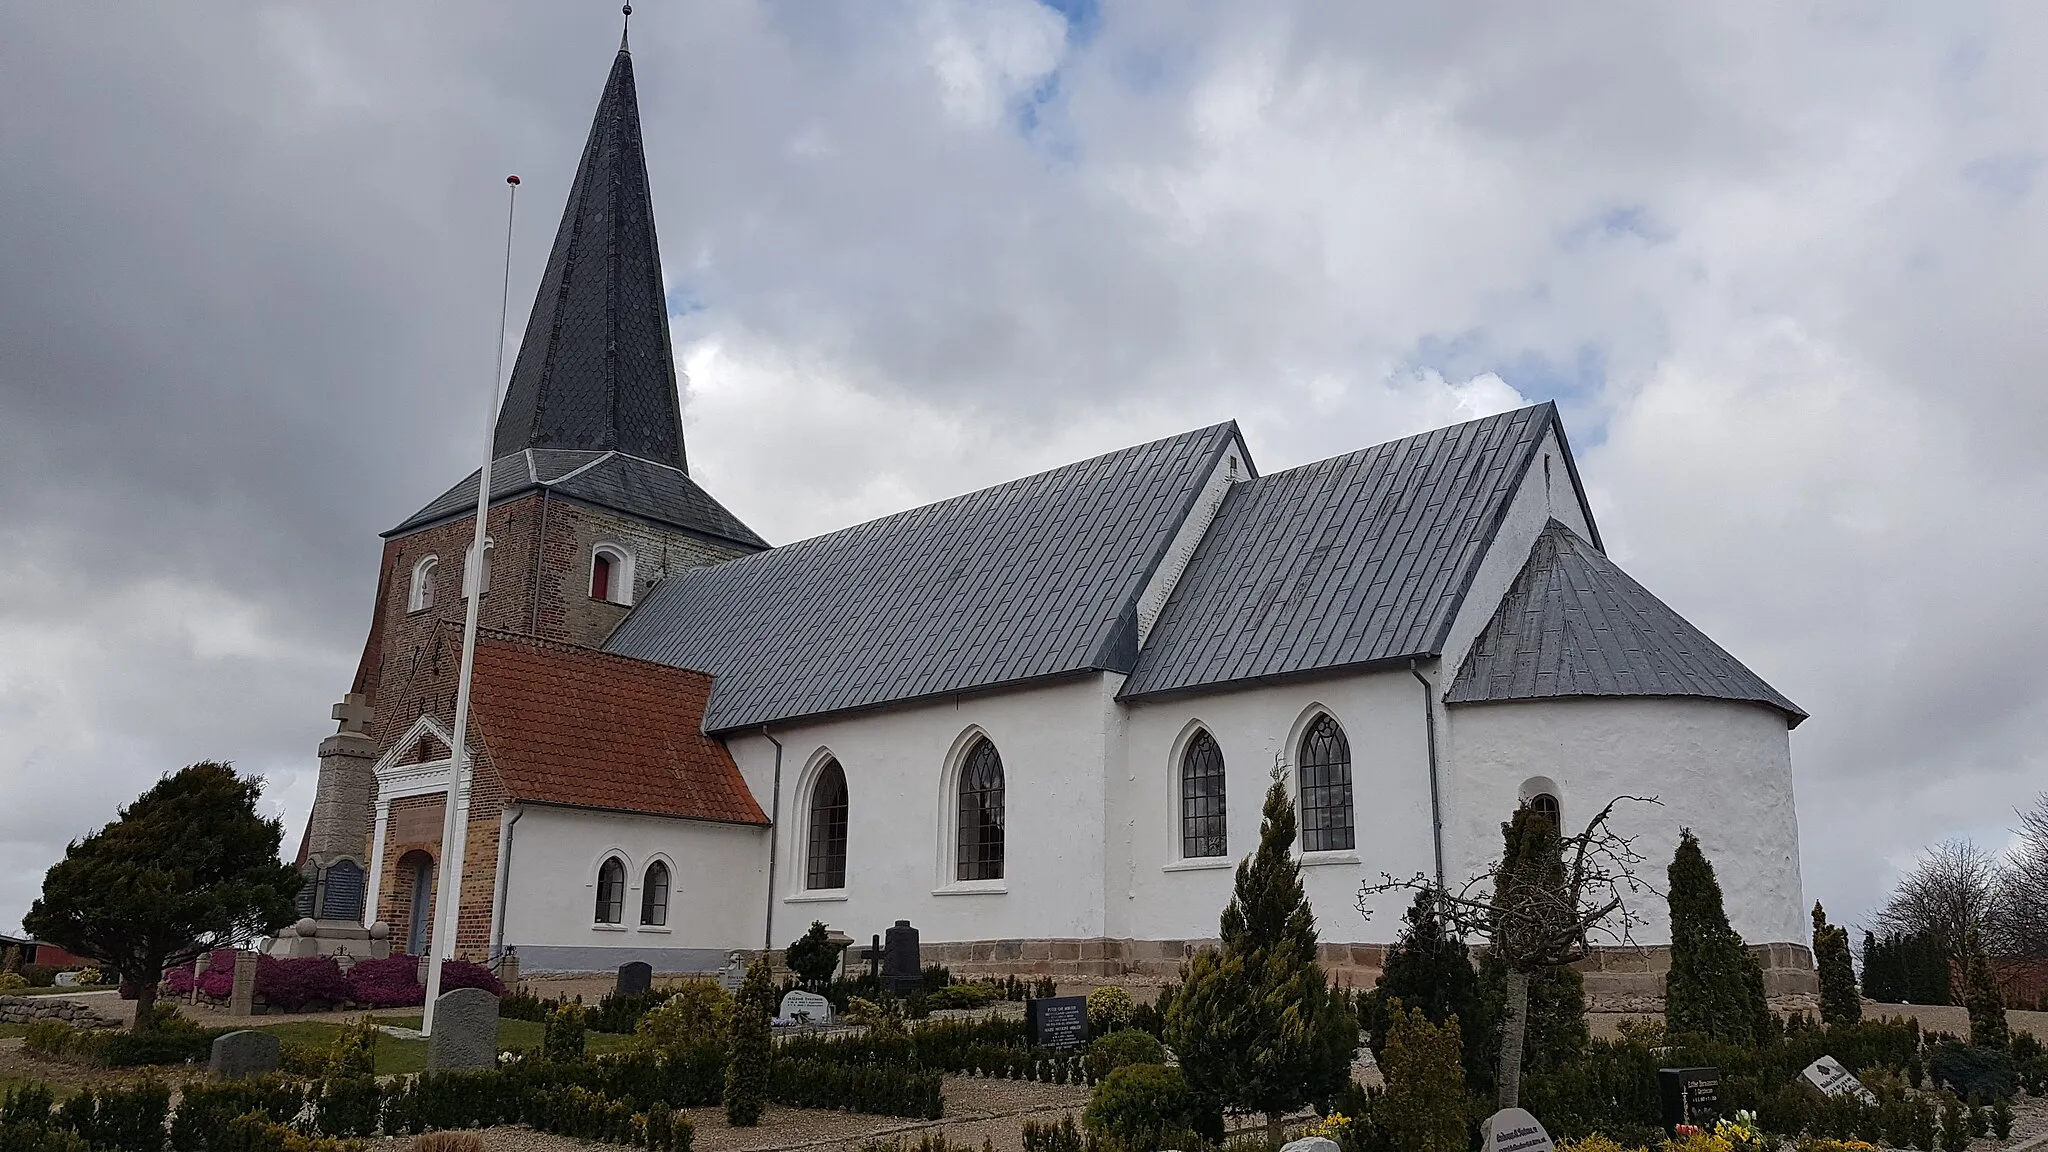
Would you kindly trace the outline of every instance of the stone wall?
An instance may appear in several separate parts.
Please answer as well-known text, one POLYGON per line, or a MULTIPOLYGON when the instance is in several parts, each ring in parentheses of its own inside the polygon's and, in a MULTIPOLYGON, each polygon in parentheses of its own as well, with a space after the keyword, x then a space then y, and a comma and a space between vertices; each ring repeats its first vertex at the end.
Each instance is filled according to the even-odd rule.
POLYGON ((80 1028, 95 1028, 118 1027, 119 1022, 103 1016, 87 1004, 57 996, 0 996, 0 1024, 17 1025, 43 1020, 59 1020, 80 1028))
MULTIPOLYGON (((1025 977, 1049 975, 1076 982, 1162 984, 1176 981, 1182 962, 1200 948, 1216 946, 1216 940, 1126 940, 1100 938, 1076 940, 1018 939, 922 944, 923 963, 946 965, 957 978, 1015 975, 1025 977)), ((1662 1012, 1664 978, 1671 964, 1668 945, 1637 948, 1602 948, 1576 966, 1584 977, 1588 1008, 1595 1011, 1662 1012)), ((1818 1008, 1818 985, 1809 950, 1796 944, 1751 946, 1764 968, 1766 992, 1772 1006, 1782 1010, 1818 1008)), ((1378 981, 1388 946, 1375 944, 1325 944, 1319 945, 1319 958, 1331 980, 1342 986, 1369 990, 1378 981)))

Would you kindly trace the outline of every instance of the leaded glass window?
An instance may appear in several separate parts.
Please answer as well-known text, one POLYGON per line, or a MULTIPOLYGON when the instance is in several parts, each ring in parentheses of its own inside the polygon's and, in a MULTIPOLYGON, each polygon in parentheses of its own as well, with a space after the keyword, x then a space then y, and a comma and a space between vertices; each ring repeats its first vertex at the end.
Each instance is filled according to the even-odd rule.
POLYGON ((817 776, 810 798, 806 883, 807 889, 843 889, 846 885, 846 865, 849 800, 845 776, 838 762, 834 760, 826 763, 817 776))
POLYGON ((1181 824, 1183 858, 1221 857, 1227 854, 1226 812, 1224 762, 1219 746, 1206 730, 1199 730, 1188 743, 1181 765, 1181 824))
POLYGON ((610 857, 601 865, 598 878, 595 907, 595 922, 602 924, 618 924, 622 922, 626 877, 624 863, 617 857, 610 857))
POLYGON ((1351 757, 1346 736, 1335 720, 1326 714, 1318 717, 1303 737, 1299 760, 1300 839, 1303 852, 1349 850, 1355 848, 1351 767, 1351 757))
POLYGON ((648 926, 660 927, 666 925, 670 891, 670 871, 666 863, 657 861, 649 865, 644 878, 640 924, 648 926))
POLYGON ((1560 802, 1556 796, 1547 792, 1539 792, 1529 798, 1528 803, 1535 813, 1548 821, 1554 830, 1559 830, 1561 826, 1560 802))
POLYGON ((977 741, 961 767, 958 791, 958 833, 955 879, 962 881, 991 880, 1004 878, 1004 855, 1005 785, 1003 764, 993 744, 984 738, 977 741))

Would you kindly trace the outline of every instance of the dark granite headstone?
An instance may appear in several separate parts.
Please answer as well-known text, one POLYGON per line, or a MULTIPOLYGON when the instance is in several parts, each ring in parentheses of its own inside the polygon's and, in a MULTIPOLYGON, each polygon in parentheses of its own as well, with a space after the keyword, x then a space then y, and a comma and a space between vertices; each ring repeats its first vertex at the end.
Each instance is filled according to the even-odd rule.
POLYGON ((1090 1039, 1086 996, 1056 996, 1035 998, 1026 1001, 1027 1035, 1031 1045, 1050 1048, 1074 1048, 1090 1039))
POLYGON ((239 1030, 223 1034, 214 1040, 211 1048, 209 1070, 214 1079, 236 1080, 277 1071, 281 1060, 281 1043, 277 1035, 251 1030, 239 1030))
POLYGON ((918 931, 906 920, 899 920, 887 930, 882 964, 881 979, 885 989, 902 995, 921 986, 923 971, 918 931))
POLYGON ((615 991, 621 996, 637 995, 647 992, 651 986, 652 969, 649 963, 641 961, 635 961, 619 966, 615 991))
POLYGON ((437 1001, 428 1053, 428 1071, 442 1071, 488 1069, 497 1067, 499 1012, 499 999, 484 989, 471 987, 452 990, 441 995, 437 1001))
POLYGON ((1720 1069, 1711 1067, 1661 1068, 1658 1075, 1663 1125, 1669 1133, 1681 1124, 1710 1129, 1721 1117, 1720 1084, 1720 1069))

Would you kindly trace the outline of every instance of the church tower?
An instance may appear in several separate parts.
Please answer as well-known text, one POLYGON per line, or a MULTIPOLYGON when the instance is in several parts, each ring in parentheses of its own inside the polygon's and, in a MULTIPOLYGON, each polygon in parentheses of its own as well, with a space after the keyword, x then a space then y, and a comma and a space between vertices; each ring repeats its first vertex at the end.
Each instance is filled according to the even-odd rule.
MULTIPOLYGON (((670 572, 761 551, 768 544, 697 485, 688 472, 672 346, 630 52, 622 38, 576 171, 495 426, 493 478, 486 547, 480 562, 470 558, 479 474, 473 473, 386 533, 373 619, 352 689, 334 711, 340 730, 322 744, 318 790, 299 860, 310 882, 301 897, 301 913, 336 926, 363 922, 364 877, 376 785, 372 766, 419 716, 453 712, 441 667, 460 658, 443 623, 462 620, 470 593, 481 594, 480 626, 593 648, 600 646, 650 586, 670 572)), ((438 857, 439 817, 416 822, 430 849, 438 857)))

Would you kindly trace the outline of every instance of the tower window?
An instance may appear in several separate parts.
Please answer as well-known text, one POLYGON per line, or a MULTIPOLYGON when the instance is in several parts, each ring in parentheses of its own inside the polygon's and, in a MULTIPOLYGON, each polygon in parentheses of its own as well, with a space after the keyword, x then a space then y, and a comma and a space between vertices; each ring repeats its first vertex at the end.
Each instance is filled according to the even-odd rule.
POLYGON ((1299 799, 1301 819, 1300 842, 1304 852, 1347 850, 1355 848, 1351 763, 1347 737, 1334 719, 1325 713, 1317 718, 1303 737, 1300 753, 1299 799))
POLYGON ((432 608, 435 602, 435 580, 438 563, 438 556, 428 555, 418 562, 413 569, 408 600, 408 611, 417 612, 432 608))
POLYGON ((631 606, 634 583, 633 554, 622 545, 611 543, 600 543, 593 548, 589 595, 591 599, 627 606, 631 606))
POLYGON ((476 561, 473 549, 469 554, 470 559, 465 566, 463 592, 465 599, 469 596, 472 588, 480 587, 481 593, 488 594, 491 586, 491 553, 495 543, 492 539, 486 538, 483 545, 481 562, 476 561))
POLYGON ((1531 796, 1527 802, 1530 808, 1539 816, 1548 821, 1554 830, 1561 830, 1561 809, 1558 797, 1548 792, 1540 792, 1531 796))
POLYGON ((958 788, 958 832, 955 876, 958 881, 997 880, 1004 878, 1005 830, 1005 781, 1003 764, 996 749, 985 737, 977 740, 961 767, 958 788))

